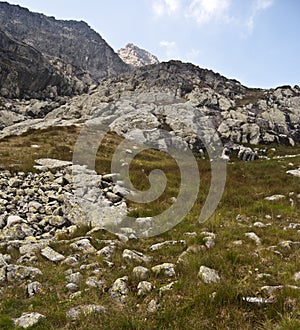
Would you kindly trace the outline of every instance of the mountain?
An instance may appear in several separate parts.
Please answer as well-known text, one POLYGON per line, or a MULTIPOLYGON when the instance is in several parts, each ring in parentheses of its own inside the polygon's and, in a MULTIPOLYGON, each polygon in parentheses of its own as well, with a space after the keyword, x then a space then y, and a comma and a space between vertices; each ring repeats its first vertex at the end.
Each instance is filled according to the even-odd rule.
POLYGON ((118 52, 119 57, 126 63, 132 67, 141 67, 147 65, 154 64, 158 64, 159 62, 158 58, 147 51, 138 47, 131 43, 130 43, 125 46, 125 47, 120 49, 118 52))
POLYGON ((0 38, 0 94, 7 99, 0 100, 0 125, 3 129, 0 137, 21 133, 33 127, 38 128, 48 127, 54 124, 67 125, 93 118, 97 119, 122 136, 142 140, 142 130, 163 128, 184 139, 188 146, 197 152, 204 146, 197 132, 206 132, 210 121, 225 144, 230 148, 246 144, 254 145, 276 143, 292 145, 300 141, 300 86, 283 86, 273 89, 263 89, 247 88, 234 79, 229 79, 213 71, 201 68, 190 63, 183 63, 179 61, 159 62, 153 55, 131 44, 120 50, 119 55, 129 64, 125 64, 106 42, 84 22, 55 20, 42 14, 31 13, 26 9, 0 2, 0 21, 1 25, 0 38), (6 98, 43 98, 43 102, 31 100, 11 101, 6 98), (74 98, 54 99, 58 96, 73 96, 77 94, 74 98), (52 101, 44 99, 53 97, 52 101))
MULTIPOLYGON (((21 43, 23 51, 27 46, 27 50, 38 54, 37 59, 38 63, 34 63, 36 56, 30 55, 32 65, 41 68, 33 73, 33 80, 38 81, 42 80, 50 82, 50 89, 54 80, 53 76, 62 76, 66 82, 75 80, 82 86, 78 89, 82 91, 87 89, 86 87, 104 77, 120 74, 129 70, 129 66, 122 61, 119 57, 100 35, 89 27, 85 22, 56 20, 55 18, 46 16, 42 14, 30 12, 28 9, 15 5, 11 5, 5 2, 0 2, 0 25, 3 32, 1 35, 4 39, 10 38, 18 45, 17 49, 20 50, 21 43), (38 76, 40 71, 43 72, 42 76, 38 76)), ((7 55, 10 51, 10 60, 16 63, 18 68, 12 67, 10 76, 15 82, 19 79, 23 79, 24 74, 21 74, 19 68, 21 59, 18 52, 13 52, 11 45, 9 49, 2 49, 7 55), (17 58, 13 58, 15 54, 17 58)), ((7 90, 1 95, 15 97, 24 97, 23 88, 20 88, 20 93, 15 92, 7 86, 0 86, 7 90)), ((29 83, 26 95, 36 97, 36 89, 31 90, 29 83)), ((7 66, 2 66, 1 69, 7 77, 10 71, 7 66)), ((73 90, 74 81, 65 89, 73 90)), ((41 89, 45 90, 48 85, 41 84, 41 89)), ((26 85, 29 81, 21 81, 20 85, 26 85)), ((6 61, 3 56, 2 63, 6 61)), ((3 42, 6 47, 8 42, 3 42)))

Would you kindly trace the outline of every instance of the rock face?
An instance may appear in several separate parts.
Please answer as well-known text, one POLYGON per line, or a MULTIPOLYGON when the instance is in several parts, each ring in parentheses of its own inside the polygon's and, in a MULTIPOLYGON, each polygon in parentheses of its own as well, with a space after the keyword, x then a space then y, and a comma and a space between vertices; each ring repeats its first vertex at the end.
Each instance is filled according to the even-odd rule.
POLYGON ((55 68, 47 58, 40 52, 28 44, 18 41, 11 37, 5 32, 0 30, 0 94, 8 98, 25 97, 53 97, 59 95, 71 95, 81 93, 87 90, 87 85, 79 80, 75 75, 66 75, 55 68))
POLYGON ((140 67, 152 64, 158 64, 159 62, 158 58, 147 51, 138 47, 131 43, 130 43, 125 46, 125 47, 120 49, 118 52, 119 57, 126 63, 131 66, 135 68, 136 67, 140 67))
POLYGON ((4 88, 4 94, 1 89, 2 96, 15 97, 22 97, 26 96, 37 97, 49 96, 45 89, 56 85, 58 95, 68 95, 75 92, 87 90, 87 86, 91 84, 94 80, 128 71, 128 67, 102 38, 84 22, 55 20, 55 18, 32 12, 22 7, 0 2, 0 21, 1 29, 12 37, 13 41, 2 32, 0 37, 6 42, 0 54, 2 79, 0 87, 4 88), (8 80, 10 84, 3 84, 3 79, 8 80), (14 87, 20 88, 14 94, 13 90, 14 87), (15 82, 17 86, 10 86, 15 82), (40 94, 37 92, 45 92, 40 94))

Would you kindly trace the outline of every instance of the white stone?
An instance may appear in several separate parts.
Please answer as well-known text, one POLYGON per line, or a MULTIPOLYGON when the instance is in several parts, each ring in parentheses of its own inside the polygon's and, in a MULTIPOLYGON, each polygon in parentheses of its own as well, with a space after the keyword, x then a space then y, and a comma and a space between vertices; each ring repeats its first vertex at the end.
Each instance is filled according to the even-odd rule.
POLYGON ((150 282, 146 281, 142 281, 141 283, 140 281, 137 287, 138 291, 138 296, 142 296, 147 294, 148 293, 152 290, 152 284, 150 282))
POLYGON ((65 259, 65 257, 61 254, 52 249, 51 247, 47 246, 41 250, 41 255, 45 257, 47 259, 53 262, 57 262, 61 261, 65 259))
POLYGON ((208 284, 209 283, 219 283, 220 281, 220 276, 219 276, 217 271, 213 269, 209 268, 205 266, 201 266, 199 270, 198 276, 203 282, 208 284))
POLYGON ((282 199, 286 198, 284 197, 286 196, 279 194, 275 194, 277 195, 273 195, 271 196, 265 197, 265 200, 270 201, 276 201, 282 199))
POLYGON ((39 322, 41 320, 45 318, 45 316, 39 313, 35 312, 31 313, 23 313, 21 317, 14 319, 14 322, 15 326, 23 328, 25 328, 25 329, 33 326, 39 322))
POLYGON ((253 232, 247 232, 249 233, 245 233, 245 236, 254 241, 258 246, 261 245, 261 239, 253 232))
POLYGON ((175 265, 172 263, 162 263, 164 264, 157 265, 151 268, 152 272, 158 275, 162 274, 169 277, 172 277, 176 275, 175 270, 175 265))

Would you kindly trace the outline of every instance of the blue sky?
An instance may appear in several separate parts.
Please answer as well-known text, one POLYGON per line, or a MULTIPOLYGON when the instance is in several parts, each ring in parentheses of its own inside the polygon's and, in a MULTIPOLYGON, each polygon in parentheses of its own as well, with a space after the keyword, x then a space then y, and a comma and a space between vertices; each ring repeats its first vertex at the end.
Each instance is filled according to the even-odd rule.
POLYGON ((18 4, 31 10, 61 19, 69 19, 84 20, 106 40, 116 51, 130 42, 150 51, 161 60, 178 59, 187 62, 191 62, 201 67, 211 69, 229 78, 235 78, 245 85, 251 87, 269 88, 286 84, 291 85, 300 84, 300 0, 108 0, 53 0, 49 1, 31 0, 8 1, 9 3, 18 4))

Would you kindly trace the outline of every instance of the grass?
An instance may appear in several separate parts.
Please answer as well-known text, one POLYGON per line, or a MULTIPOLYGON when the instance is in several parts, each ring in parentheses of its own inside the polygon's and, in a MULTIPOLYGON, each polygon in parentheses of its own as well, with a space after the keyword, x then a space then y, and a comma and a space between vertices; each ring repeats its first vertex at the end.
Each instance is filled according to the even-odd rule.
MULTIPOLYGON (((83 295, 71 301, 65 287, 65 272, 70 266, 52 264, 39 256, 36 266, 44 272, 39 280, 43 285, 43 294, 28 298, 24 287, 16 283, 3 288, 0 306, 0 329, 14 329, 11 318, 18 317, 24 312, 37 311, 48 317, 32 329, 202 329, 300 329, 300 308, 299 291, 287 288, 277 293, 274 303, 258 305, 245 302, 242 298, 247 296, 266 297, 266 293, 259 289, 265 285, 296 284, 292 275, 300 269, 300 247, 285 248, 277 245, 284 240, 300 241, 298 231, 286 228, 290 222, 299 222, 299 201, 295 196, 300 193, 299 179, 287 176, 286 170, 300 165, 300 156, 290 159, 277 159, 242 162, 236 160, 228 164, 226 189, 218 207, 211 219, 200 225, 198 217, 208 191, 210 182, 210 162, 201 159, 197 159, 201 175, 201 185, 197 200, 192 210, 181 223, 167 232, 152 238, 132 240, 117 248, 111 260, 115 266, 109 270, 102 257, 94 255, 80 256, 80 264, 96 263, 99 270, 98 278, 104 281, 104 286, 101 290, 88 288, 83 280, 80 286, 83 295), (158 251, 149 251, 150 245, 166 240, 185 239, 188 246, 199 246, 203 244, 202 230, 216 233, 216 246, 209 250, 199 250, 189 254, 185 262, 176 266, 176 277, 172 279, 152 274, 149 280, 155 289, 145 297, 137 297, 137 281, 132 275, 133 263, 126 264, 121 256, 124 248, 137 250, 153 257, 147 268, 163 262, 176 262, 178 257, 185 249, 182 245, 173 245, 158 251), (106 306, 109 314, 85 316, 72 323, 64 316, 68 309, 77 305, 94 303, 106 306), (130 292, 127 303, 121 308, 111 300, 108 290, 117 277, 128 275, 130 292), (200 265, 215 268, 221 276, 221 283, 206 285, 197 278, 200 265), (276 194, 287 195, 294 191, 293 199, 296 204, 292 208, 288 198, 272 202, 265 201, 264 197, 276 194), (150 300, 159 297, 160 309, 153 315, 145 310, 150 300), (178 281, 171 292, 164 293, 160 298, 158 292, 160 287, 174 280, 178 281), (244 234, 253 230, 262 240, 261 246, 246 238, 244 234), (257 220, 271 225, 264 228, 252 227, 257 220), (184 232, 197 232, 197 237, 187 237, 184 232), (244 241, 241 246, 233 243, 240 240, 244 241), (270 276, 259 277, 263 272, 270 276)), ((73 147, 79 132, 79 127, 68 127, 29 132, 23 135, 4 139, 0 143, 1 166, 14 171, 27 171, 33 169, 34 159, 41 157, 52 157, 71 161, 73 147), (36 143, 40 148, 31 148, 36 143)), ((130 166, 131 179, 137 188, 144 190, 150 188, 147 176, 155 167, 166 171, 168 182, 167 188, 159 199, 147 205, 129 202, 130 215, 137 217, 159 214, 171 205, 171 197, 176 197, 180 183, 178 169, 174 160, 165 154, 150 149, 137 156, 130 166)), ((96 168, 99 173, 110 173, 110 159, 115 147, 123 140, 114 134, 108 134, 97 154, 96 168)), ((114 235, 103 230, 92 234, 92 243, 98 250, 105 245, 99 240, 114 239, 114 235)), ((300 147, 276 147, 275 155, 300 154, 300 147)), ((74 253, 65 241, 51 243, 54 249, 66 255, 74 253)), ((59 239, 64 240, 85 235, 91 228, 81 227, 72 236, 62 235, 59 239)), ((12 252, 13 263, 19 258, 18 251, 12 252)), ((81 270, 85 280, 92 271, 81 270)), ((73 270, 78 271, 80 266, 75 266, 73 270)))
POLYGON ((264 91, 261 89, 254 88, 251 88, 247 89, 245 94, 243 98, 236 101, 236 106, 243 107, 241 106, 245 106, 249 104, 256 104, 259 100, 264 99, 264 91))

